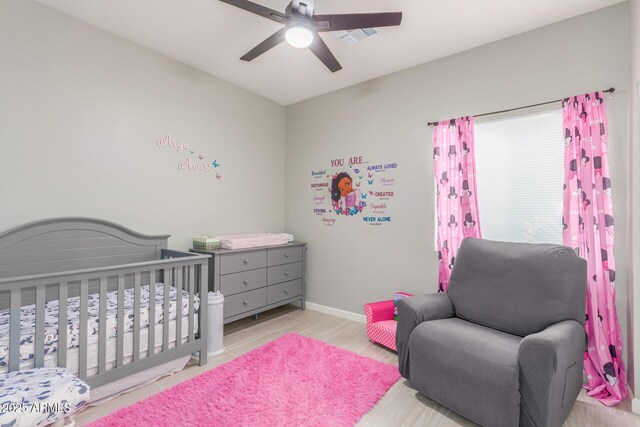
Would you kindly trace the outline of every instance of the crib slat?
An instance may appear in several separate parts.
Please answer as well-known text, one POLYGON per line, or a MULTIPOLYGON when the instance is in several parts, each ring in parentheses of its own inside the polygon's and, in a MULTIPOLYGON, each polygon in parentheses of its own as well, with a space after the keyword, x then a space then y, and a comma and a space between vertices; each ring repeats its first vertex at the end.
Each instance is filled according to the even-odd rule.
POLYGON ((172 269, 164 269, 164 292, 163 315, 163 351, 169 350, 169 287, 172 280, 171 279, 172 269))
POLYGON ((85 380, 87 377, 87 355, 88 333, 88 279, 82 279, 80 285, 80 298, 79 302, 80 306, 79 331, 79 355, 78 376, 81 380, 85 380))
POLYGON ((34 345, 35 349, 34 354, 34 368, 44 367, 44 332, 45 300, 45 286, 36 286, 36 299, 35 303, 36 313, 34 337, 34 345))
POLYGON ((141 288, 141 276, 140 272, 136 272, 134 282, 134 307, 133 346, 133 362, 139 360, 140 350, 140 310, 141 288))
POLYGON ((68 323, 67 318, 68 286, 67 282, 59 283, 58 318, 58 367, 67 368, 67 331, 68 323))
POLYGON ((20 359, 20 346, 21 324, 21 289, 11 289, 10 296, 10 324, 9 359, 9 372, 15 371, 19 369, 20 359))
POLYGON ((155 352, 155 307, 156 303, 155 299, 156 287, 155 285, 156 281, 156 271, 152 270, 150 273, 149 290, 149 299, 148 334, 148 357, 152 356, 155 352))
POLYGON ((188 342, 192 342, 194 339, 194 319, 195 315, 194 310, 194 266, 189 264, 188 269, 188 283, 189 297, 188 320, 188 342))
POLYGON ((107 349, 106 346, 107 334, 106 323, 107 287, 107 277, 100 277, 99 284, 99 336, 98 359, 98 373, 102 373, 106 372, 106 353, 107 349))
POLYGON ((119 274, 117 280, 117 322, 116 345, 116 366, 119 367, 123 366, 124 342, 124 309, 125 275, 119 274))
POLYGON ((175 287, 176 297, 176 347, 180 346, 182 342, 182 285, 184 277, 184 268, 179 266, 176 270, 176 274, 177 278, 175 287))
POLYGON ((208 313, 208 263, 205 262, 198 265, 197 270, 197 291, 200 298, 200 304, 198 318, 199 327, 197 332, 199 340, 201 343, 201 348, 199 352, 199 365, 203 366, 207 364, 208 354, 207 343, 208 313))

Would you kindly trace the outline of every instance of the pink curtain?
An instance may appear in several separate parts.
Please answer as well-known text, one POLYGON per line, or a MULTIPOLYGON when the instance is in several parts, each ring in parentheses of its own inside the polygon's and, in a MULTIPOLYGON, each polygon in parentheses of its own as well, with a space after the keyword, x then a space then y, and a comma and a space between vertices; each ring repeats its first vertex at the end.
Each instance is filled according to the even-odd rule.
POLYGON ((599 92, 568 98, 563 101, 563 115, 565 138, 565 177, 563 223, 564 227, 563 240, 564 244, 573 248, 588 264, 586 320, 585 326, 588 337, 588 348, 585 354, 585 372, 589 383, 585 386, 589 395, 595 397, 608 406, 614 405, 627 397, 626 372, 621 359, 623 344, 619 322, 616 312, 615 296, 614 223, 612 210, 611 187, 607 155, 607 118, 603 93, 599 92))
POLYGON ((433 133, 433 153, 437 200, 437 242, 439 258, 439 292, 446 292, 448 286, 451 270, 455 261, 455 256, 462 240, 466 237, 481 237, 478 210, 475 169, 474 130, 473 117, 465 117, 439 122, 435 127, 433 133))

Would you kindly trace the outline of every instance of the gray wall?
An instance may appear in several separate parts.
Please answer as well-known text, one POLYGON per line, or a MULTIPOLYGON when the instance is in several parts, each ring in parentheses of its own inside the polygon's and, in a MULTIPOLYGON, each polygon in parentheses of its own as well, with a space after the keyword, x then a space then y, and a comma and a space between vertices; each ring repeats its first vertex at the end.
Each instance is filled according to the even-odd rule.
POLYGON ((610 130, 609 147, 617 237, 615 251, 618 273, 618 305, 622 326, 626 330, 626 199, 629 63, 628 3, 618 5, 370 81, 288 107, 286 124, 286 221, 288 230, 309 243, 308 270, 308 300, 314 303, 360 313, 364 302, 391 298, 397 289, 422 294, 436 290, 438 259, 433 247, 433 179, 430 121, 517 107, 615 86, 618 92, 608 102, 610 130), (325 228, 312 213, 311 170, 332 159, 360 154, 373 159, 393 160, 398 163, 396 194, 393 207, 393 222, 382 227, 368 227, 344 220, 325 228))
MULTIPOLYGON (((630 128, 631 134, 629 150, 630 182, 630 188, 629 195, 633 205, 631 212, 635 213, 630 219, 632 230, 632 243, 629 247, 633 261, 630 265, 630 284, 629 289, 630 313, 634 313, 630 318, 630 331, 629 335, 633 340, 634 356, 632 365, 633 371, 631 376, 633 380, 633 389, 637 398, 639 392, 637 388, 640 382, 640 340, 635 337, 634 331, 640 331, 640 271, 640 171, 638 167, 640 163, 640 23, 640 0, 630 0, 630 15, 631 43, 630 48, 631 66, 630 91, 631 123, 630 128)), ((640 412, 640 401, 634 407, 635 412, 640 412)))
POLYGON ((170 248, 187 249, 192 235, 284 230, 284 163, 285 107, 28 0, 1 0, 0 5, 0 179, 0 231, 32 220, 63 215, 99 217, 117 222, 145 233, 171 233, 170 248), (218 159, 221 180, 210 174, 178 171, 177 162, 187 157, 154 145, 156 140, 168 133, 180 142, 191 144, 197 150, 188 156, 195 160, 202 153, 208 163, 218 159))

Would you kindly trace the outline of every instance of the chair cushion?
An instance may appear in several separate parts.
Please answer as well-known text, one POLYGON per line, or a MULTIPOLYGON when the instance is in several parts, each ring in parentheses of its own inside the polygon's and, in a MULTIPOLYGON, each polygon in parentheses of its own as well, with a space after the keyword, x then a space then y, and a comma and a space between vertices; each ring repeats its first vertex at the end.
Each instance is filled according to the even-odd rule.
POLYGON ((540 332, 550 325, 566 320, 575 320, 584 325, 584 306, 587 278, 586 262, 577 256, 572 249, 559 245, 498 242, 480 239, 468 238, 463 240, 457 256, 450 280, 448 294, 455 308, 456 316, 483 325, 521 336, 540 332))
POLYGON ((517 356, 520 337, 475 324, 458 318, 445 319, 423 322, 414 329, 409 340, 409 350, 411 359, 410 374, 412 386, 435 401, 481 425, 514 427, 518 425, 520 412, 519 367, 517 356))
POLYGON ((367 336, 373 341, 383 345, 395 351, 396 349, 396 339, 397 321, 393 320, 386 320, 373 323, 367 325, 367 336))

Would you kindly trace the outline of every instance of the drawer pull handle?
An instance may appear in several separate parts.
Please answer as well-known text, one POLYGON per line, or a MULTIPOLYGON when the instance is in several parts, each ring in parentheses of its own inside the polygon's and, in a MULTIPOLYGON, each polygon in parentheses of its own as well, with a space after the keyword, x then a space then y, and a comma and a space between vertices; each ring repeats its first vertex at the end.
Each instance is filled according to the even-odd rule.
POLYGON ((245 265, 248 265, 248 261, 249 260, 245 259, 243 261, 245 265))
POLYGON ((248 305, 248 301, 245 300, 243 303, 246 307, 248 305))
POLYGON ((286 254, 284 255, 285 259, 288 259, 290 257, 288 256, 290 255, 286 254))
POLYGON ((243 283, 246 287, 248 284, 248 280, 244 280, 243 283))
POLYGON ((284 275, 288 277, 289 276, 289 272, 285 272, 284 275))

